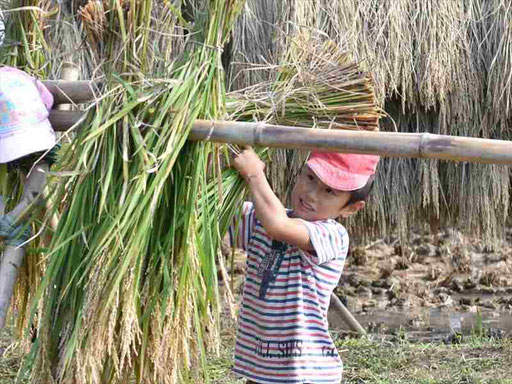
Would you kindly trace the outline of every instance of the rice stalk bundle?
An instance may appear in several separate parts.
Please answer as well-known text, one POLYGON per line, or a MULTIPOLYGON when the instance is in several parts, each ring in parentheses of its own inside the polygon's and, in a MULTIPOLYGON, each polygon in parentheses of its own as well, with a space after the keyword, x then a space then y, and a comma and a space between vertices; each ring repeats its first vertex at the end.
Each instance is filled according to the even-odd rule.
POLYGON ((102 99, 92 106, 82 129, 65 154, 61 165, 71 176, 60 183, 52 199, 64 202, 63 212, 53 242, 43 286, 43 325, 33 352, 32 382, 55 381, 84 383, 123 382, 133 377, 139 382, 175 383, 188 381, 191 368, 203 363, 206 347, 215 348, 218 305, 215 260, 220 235, 218 217, 229 217, 207 192, 218 167, 219 150, 212 144, 185 144, 191 125, 196 118, 219 119, 225 117, 224 80, 221 63, 221 51, 243 2, 236 0, 217 0, 198 5, 194 26, 188 25, 187 48, 179 60, 163 65, 162 57, 168 57, 174 44, 167 44, 169 35, 178 33, 184 20, 174 4, 166 1, 165 6, 150 0, 97 2, 92 0, 80 10, 90 43, 94 48, 106 79, 102 99), (99 20, 107 25, 102 29, 95 23, 99 20))
POLYGON ((0 47, 0 60, 3 64, 12 66, 25 71, 42 79, 46 79, 50 68, 48 67, 47 56, 50 50, 45 38, 45 34, 48 27, 49 18, 58 11, 58 6, 52 5, 52 0, 12 0, 6 9, 5 22, 5 35, 3 44, 0 47))

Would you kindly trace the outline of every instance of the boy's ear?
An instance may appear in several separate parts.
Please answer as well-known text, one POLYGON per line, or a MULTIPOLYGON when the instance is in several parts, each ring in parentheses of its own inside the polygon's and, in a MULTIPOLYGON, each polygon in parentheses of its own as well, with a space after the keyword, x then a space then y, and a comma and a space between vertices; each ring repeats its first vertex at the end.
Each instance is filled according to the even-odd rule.
POLYGON ((344 207, 343 207, 341 211, 340 212, 340 216, 344 218, 346 218, 357 212, 365 207, 365 201, 361 200, 344 207))

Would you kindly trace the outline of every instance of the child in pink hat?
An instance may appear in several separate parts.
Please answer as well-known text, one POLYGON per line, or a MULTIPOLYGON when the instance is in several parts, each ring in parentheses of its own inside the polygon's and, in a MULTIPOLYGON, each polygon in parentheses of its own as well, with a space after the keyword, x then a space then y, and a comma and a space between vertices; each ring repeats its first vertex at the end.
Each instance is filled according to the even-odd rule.
POLYGON ((2 196, 0 196, 0 239, 5 239, 5 245, 23 245, 31 233, 25 224, 15 225, 17 215, 39 196, 45 183, 46 178, 45 174, 55 159, 55 134, 48 119, 49 111, 53 104, 53 96, 42 83, 22 71, 12 67, 2 66, 0 70, 0 164, 7 162, 11 170, 20 169, 25 176, 23 196, 17 207, 7 214, 3 215, 3 207, 2 196))
POLYGON ((11 67, 0 67, 0 163, 7 163, 33 153, 44 151, 52 148, 55 144, 55 134, 48 119, 49 111, 53 104, 53 97, 46 87, 40 82, 22 71, 11 67))
POLYGON ((19 169, 24 177, 22 200, 9 213, 4 214, 4 205, 3 196, 0 196, 0 239, 4 244, 3 254, 0 260, 0 329, 4 327, 11 297, 19 269, 22 264, 25 253, 26 244, 31 235, 29 223, 23 222, 19 223, 25 210, 33 203, 37 203, 46 182, 46 175, 55 155, 53 148, 55 144, 55 135, 48 119, 49 111, 53 104, 53 97, 44 85, 24 72, 10 67, 0 67, 0 163, 7 163, 11 169, 19 169), (37 152, 46 152, 44 158, 37 152))
POLYGON ((247 251, 247 267, 236 342, 234 372, 247 379, 249 383, 282 383, 291 384, 340 383, 343 366, 337 350, 328 332, 327 312, 333 290, 338 284, 348 250, 349 238, 346 229, 334 219, 341 217, 345 218, 364 208, 366 199, 371 190, 379 157, 367 155, 328 153, 313 153, 296 182, 291 198, 291 210, 286 210, 272 190, 264 174, 264 164, 250 147, 235 158, 234 166, 248 183, 253 203, 244 203, 241 226, 230 229, 232 243, 247 251))

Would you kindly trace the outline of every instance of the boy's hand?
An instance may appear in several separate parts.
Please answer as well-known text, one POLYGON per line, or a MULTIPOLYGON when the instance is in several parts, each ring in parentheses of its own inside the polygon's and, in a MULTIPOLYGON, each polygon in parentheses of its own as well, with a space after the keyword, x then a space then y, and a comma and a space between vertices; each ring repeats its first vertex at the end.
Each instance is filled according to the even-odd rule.
POLYGON ((313 250, 308 230, 302 220, 288 217, 286 209, 272 190, 264 173, 265 164, 250 146, 245 148, 233 161, 233 165, 244 178, 250 190, 255 209, 256 216, 271 238, 296 246, 303 250, 308 251, 313 250))
POLYGON ((235 158, 233 162, 233 166, 237 169, 240 174, 247 182, 252 178, 256 178, 264 174, 265 163, 263 162, 255 152, 252 147, 248 146, 237 156, 235 158))

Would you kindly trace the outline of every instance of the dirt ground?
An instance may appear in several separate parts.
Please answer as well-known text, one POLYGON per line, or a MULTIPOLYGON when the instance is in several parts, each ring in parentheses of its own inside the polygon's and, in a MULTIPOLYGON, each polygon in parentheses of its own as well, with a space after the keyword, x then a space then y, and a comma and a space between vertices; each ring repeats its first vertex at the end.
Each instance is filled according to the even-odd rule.
POLYGON ((340 284, 336 292, 341 297, 357 299, 351 301, 352 310, 358 311, 375 307, 386 308, 399 307, 403 308, 434 307, 465 311, 474 311, 479 308, 504 311, 512 311, 512 235, 501 245, 493 248, 483 245, 478 239, 466 237, 456 230, 448 230, 434 234, 415 234, 408 245, 401 245, 395 240, 379 240, 365 246, 351 248, 340 284))

